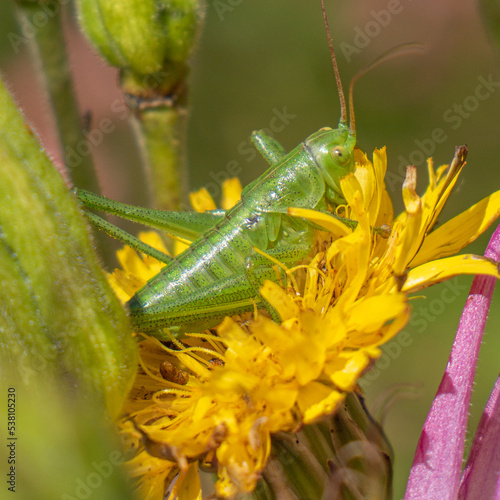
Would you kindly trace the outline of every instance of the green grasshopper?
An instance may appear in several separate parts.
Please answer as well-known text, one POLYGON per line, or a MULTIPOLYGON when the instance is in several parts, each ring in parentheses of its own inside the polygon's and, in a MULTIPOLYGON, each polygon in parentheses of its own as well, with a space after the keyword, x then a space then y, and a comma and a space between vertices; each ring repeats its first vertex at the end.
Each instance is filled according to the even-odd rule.
MULTIPOLYGON (((313 248, 315 225, 304 219, 288 215, 289 207, 306 208, 321 211, 331 210, 344 203, 339 180, 354 170, 354 151, 356 138, 352 100, 352 83, 349 92, 350 126, 347 125, 347 109, 323 1, 322 8, 341 107, 341 118, 337 129, 323 128, 311 135, 287 154, 282 146, 262 131, 253 132, 251 141, 270 166, 267 171, 244 188, 239 202, 231 210, 202 213, 155 211, 124 204, 81 190, 77 192, 78 199, 88 208, 105 211, 191 241, 190 247, 174 259, 148 246, 92 213, 87 213, 93 224, 140 251, 163 261, 167 265, 129 300, 127 306, 136 331, 150 332, 163 339, 162 327, 176 335, 188 332, 199 332, 218 324, 223 317, 253 311, 255 306, 266 307, 275 318, 275 313, 260 295, 259 289, 265 279, 277 281, 281 278, 272 261, 276 260, 291 268, 310 255, 313 248)), ((343 219, 348 224, 353 222, 343 219)))

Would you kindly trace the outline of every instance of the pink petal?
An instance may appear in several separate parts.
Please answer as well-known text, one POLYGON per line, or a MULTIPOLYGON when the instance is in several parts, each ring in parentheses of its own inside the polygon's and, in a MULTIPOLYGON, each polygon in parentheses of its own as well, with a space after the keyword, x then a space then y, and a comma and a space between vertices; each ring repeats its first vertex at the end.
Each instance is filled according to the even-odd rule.
MULTIPOLYGON (((424 426, 416 451, 405 495, 405 500, 429 498, 443 500, 456 498, 459 485, 470 399, 480 345, 495 283, 494 277, 476 276, 474 280, 462 314, 456 336, 445 372, 424 426)), ((484 256, 500 262, 500 225, 493 235, 484 256)))
POLYGON ((498 480, 498 473, 500 469, 500 376, 497 381, 484 411, 477 429, 465 469, 462 476, 458 498, 462 500, 483 498, 488 499, 500 499, 500 494, 498 480))

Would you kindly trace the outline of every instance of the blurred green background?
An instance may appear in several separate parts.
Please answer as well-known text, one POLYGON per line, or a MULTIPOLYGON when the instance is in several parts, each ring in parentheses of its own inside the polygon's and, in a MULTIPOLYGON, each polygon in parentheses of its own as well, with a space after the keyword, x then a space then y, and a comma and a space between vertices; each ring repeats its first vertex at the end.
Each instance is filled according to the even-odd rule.
MULTIPOLYGON (((481 78, 500 83, 499 54, 488 35, 476 3, 467 1, 352 0, 326 2, 344 85, 360 69, 385 51, 405 42, 421 41, 427 49, 423 54, 403 56, 374 70, 356 85, 355 100, 359 146, 370 154, 374 147, 387 145, 393 198, 397 212, 401 211, 401 169, 409 162, 417 163, 421 193, 427 182, 426 165, 421 159, 431 153, 437 166, 452 159, 455 145, 469 145, 468 164, 441 220, 448 219, 500 187, 499 136, 500 87, 493 85, 484 101, 473 97, 481 78), (442 143, 431 140, 436 129, 442 129, 442 143), (397 13, 387 14, 388 5, 397 13)), ((336 126, 340 115, 319 0, 207 0, 206 24, 194 62, 188 140, 189 177, 192 190, 207 185, 214 194, 229 168, 237 170, 244 185, 264 171, 266 163, 249 152, 248 140, 251 130, 275 127, 275 137, 288 149, 322 126, 336 126)), ((442 375, 471 279, 460 278, 425 292, 425 297, 413 300, 414 320, 405 330, 404 341, 394 340, 364 386, 370 404, 397 387, 418 387, 418 397, 398 399, 385 415, 385 428, 395 451, 395 498, 401 498, 420 430, 442 375)), ((104 193, 127 202, 145 203, 138 157, 129 125, 109 104, 119 97, 116 72, 107 68, 86 46, 73 25, 68 27, 68 35, 82 112, 91 111, 94 123, 109 115, 116 127, 95 151, 104 193)), ((18 33, 9 2, 0 2, 0 68, 30 121, 34 124, 48 150, 58 159, 43 93, 38 89, 25 44, 14 45, 12 34, 18 33)), ((480 359, 471 407, 470 438, 499 371, 500 327, 499 294, 495 294, 480 359)), ((468 249, 472 252, 483 253, 491 231, 468 249)))

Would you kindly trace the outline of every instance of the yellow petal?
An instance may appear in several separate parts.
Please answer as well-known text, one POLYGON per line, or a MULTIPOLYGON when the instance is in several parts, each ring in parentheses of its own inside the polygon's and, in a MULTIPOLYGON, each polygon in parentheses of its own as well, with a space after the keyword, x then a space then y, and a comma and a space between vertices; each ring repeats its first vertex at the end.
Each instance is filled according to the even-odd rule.
POLYGON ((373 167, 370 165, 367 166, 363 165, 359 165, 355 170, 354 174, 362 190, 365 203, 365 209, 368 209, 369 204, 373 201, 373 199, 377 192, 376 182, 373 167))
POLYGON ((383 183, 385 176, 387 168, 387 155, 386 148, 385 146, 381 148, 375 148, 373 156, 373 164, 378 186, 383 186, 383 183))
POLYGON ((317 404, 310 407, 305 412, 303 418, 304 424, 308 424, 312 423, 318 419, 324 418, 325 415, 331 415, 342 401, 345 395, 339 392, 335 391, 331 391, 331 393, 317 404))
MULTIPOLYGON (((456 151, 455 156, 449 165, 444 165, 437 170, 436 178, 438 179, 437 185, 433 189, 432 181, 422 198, 424 218, 422 226, 428 234, 435 223, 454 187, 458 179, 460 173, 465 164, 464 149, 456 151), (447 173, 445 177, 441 179, 443 173, 447 173)), ((432 168, 432 159, 428 159, 428 165, 430 171, 432 168)))
POLYGON ((368 209, 370 216, 370 225, 375 226, 381 224, 390 224, 392 221, 392 203, 385 187, 384 179, 386 174, 387 166, 387 161, 386 148, 375 149, 373 157, 373 168, 375 179, 374 181, 376 186, 375 195, 368 209), (389 211, 387 211, 387 207, 391 207, 389 211), (381 209, 383 209, 383 213, 381 214, 381 209))
POLYGON ((129 274, 147 281, 158 273, 165 264, 160 264, 156 259, 150 260, 151 266, 148 266, 145 261, 138 254, 135 250, 129 247, 125 247, 117 252, 117 256, 123 268, 126 269, 129 274))
POLYGON ((288 214, 294 217, 299 217, 304 218, 320 226, 331 233, 334 238, 339 238, 347 235, 351 233, 352 229, 346 226, 340 219, 318 211, 309 209, 297 208, 288 208, 288 214))
POLYGON ((404 203, 407 213, 412 214, 421 211, 421 202, 420 197, 416 194, 417 178, 417 172, 415 167, 409 166, 406 171, 406 176, 403 185, 403 199, 404 203))
POLYGON ((394 217, 392 201, 389 195, 385 189, 384 190, 381 199, 378 215, 374 225, 378 227, 384 224, 391 225, 394 217))
POLYGON ((354 158, 356 166, 357 167, 361 166, 361 167, 365 166, 369 166, 371 162, 370 161, 367 156, 363 151, 358 148, 354 148, 354 158))
POLYGON ((216 210, 216 205, 213 199, 209 193, 206 188, 203 188, 198 191, 190 193, 190 202, 194 209, 198 212, 203 212, 207 211, 216 210))
POLYGON ((500 278, 500 273, 497 264, 483 257, 471 254, 465 254, 429 262, 410 270, 408 273, 407 278, 401 290, 406 293, 412 293, 461 274, 476 274, 487 275, 500 278))
POLYGON ((175 239, 174 246, 174 255, 177 256, 189 247, 190 243, 182 241, 178 239, 175 239))
POLYGON ((222 188, 222 192, 223 192, 221 205, 224 210, 227 210, 233 207, 241 198, 242 187, 240 182, 238 178, 231 178, 223 181, 222 188))
POLYGON ((266 280, 260 290, 262 297, 270 303, 279 314, 283 322, 298 315, 299 309, 293 299, 277 284, 268 280, 266 280))
POLYGON ((403 313, 407 309, 406 297, 402 292, 396 294, 376 295, 360 301, 353 306, 350 310, 350 318, 348 324, 348 328, 355 331, 364 332, 369 332, 378 331, 386 323, 403 313))
MULTIPOLYGON (((198 471, 198 463, 196 462, 191 464, 186 474, 182 478, 182 483, 180 487, 177 492, 177 500, 202 500, 202 496, 201 485, 199 476, 198 471)), ((179 481, 181 478, 179 476, 179 481)))
MULTIPOLYGON (((403 186, 403 198, 406 210, 406 217, 402 225, 400 243, 396 250, 396 257, 393 266, 395 275, 402 275, 405 271, 409 260, 415 253, 419 247, 425 234, 422 230, 422 222, 423 218, 421 198, 416 193, 416 167, 407 167, 406 176, 403 186)), ((398 218, 397 225, 403 219, 398 218)))
POLYGON ((448 256, 457 252, 472 242, 489 227, 492 222, 500 216, 500 191, 497 191, 462 213, 438 228, 426 237, 420 249, 415 257, 411 262, 411 267, 415 267, 431 260, 448 256))
POLYGON ((113 290, 122 303, 126 302, 141 288, 146 284, 146 280, 121 270, 122 269, 117 269, 110 275, 108 275, 108 280, 113 290))
POLYGON ((346 352, 341 353, 338 357, 329 364, 325 371, 330 373, 330 377, 333 383, 342 390, 349 391, 353 390, 360 376, 370 362, 373 357, 378 357, 380 352, 377 348, 369 348, 350 353, 346 352))
POLYGON ((351 173, 340 179, 340 184, 343 195, 355 218, 362 216, 365 212, 363 191, 359 181, 353 173, 351 173))
POLYGON ((343 291, 338 300, 337 306, 341 307, 354 302, 366 279, 367 273, 369 266, 369 257, 371 250, 371 233, 370 229, 367 225, 366 217, 363 217, 356 230, 350 235, 334 242, 328 250, 326 259, 330 260, 335 256, 333 252, 340 252, 341 256, 339 260, 343 260, 343 264, 345 267, 346 279, 343 291))
POLYGON ((141 477, 137 493, 139 498, 146 500, 163 500, 165 493, 165 488, 164 486, 165 480, 176 467, 175 463, 150 456, 146 451, 142 451, 133 458, 125 463, 131 477, 141 477))
POLYGON ((343 399, 344 395, 342 393, 332 390, 331 386, 325 385, 320 382, 312 382, 300 390, 297 401, 299 408, 304 415, 304 423, 307 423, 325 414, 331 414, 336 408, 339 402, 343 399))
POLYGON ((168 254, 168 251, 162 239, 159 234, 155 231, 142 231, 138 233, 138 238, 143 242, 148 244, 154 248, 168 254))
POLYGON ((225 317, 221 324, 217 328, 217 332, 225 344, 232 344, 230 343, 239 344, 243 343, 247 340, 248 336, 244 330, 230 317, 225 317))

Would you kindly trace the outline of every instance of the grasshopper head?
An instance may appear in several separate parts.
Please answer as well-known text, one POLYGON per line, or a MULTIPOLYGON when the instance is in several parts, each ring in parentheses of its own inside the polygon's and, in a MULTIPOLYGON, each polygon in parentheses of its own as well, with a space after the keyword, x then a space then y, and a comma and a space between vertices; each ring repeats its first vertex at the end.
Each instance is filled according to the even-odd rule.
POLYGON ((349 173, 354 171, 354 155, 353 153, 356 142, 355 136, 346 126, 341 124, 338 129, 324 128, 313 134, 306 139, 305 143, 320 170, 326 185, 325 196, 327 201, 333 205, 338 205, 344 202, 340 186, 340 179, 349 173))

